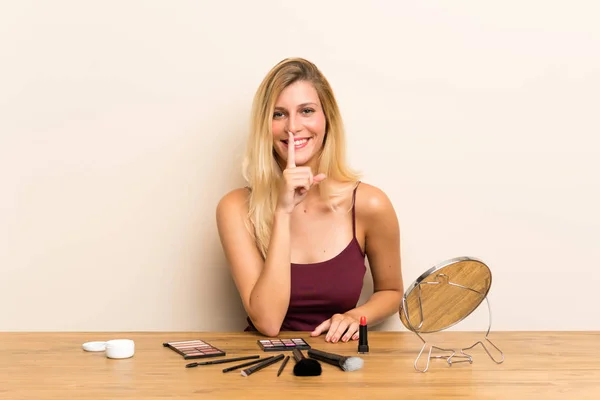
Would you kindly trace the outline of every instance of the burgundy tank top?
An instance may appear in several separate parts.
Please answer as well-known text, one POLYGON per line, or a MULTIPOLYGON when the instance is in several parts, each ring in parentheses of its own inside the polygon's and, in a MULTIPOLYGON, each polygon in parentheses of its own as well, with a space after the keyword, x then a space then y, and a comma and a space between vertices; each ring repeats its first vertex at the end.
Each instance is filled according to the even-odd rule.
MULTIPOLYGON (((363 279, 366 271, 365 256, 356 237, 355 208, 356 187, 353 192, 352 211, 352 222, 353 238, 344 250, 333 258, 322 262, 307 264, 291 263, 291 294, 288 310, 281 327, 280 331, 312 331, 321 323, 337 313, 342 314, 356 307, 363 287, 363 279)), ((249 331, 256 331, 249 317, 247 319, 249 326, 244 330, 249 331)))

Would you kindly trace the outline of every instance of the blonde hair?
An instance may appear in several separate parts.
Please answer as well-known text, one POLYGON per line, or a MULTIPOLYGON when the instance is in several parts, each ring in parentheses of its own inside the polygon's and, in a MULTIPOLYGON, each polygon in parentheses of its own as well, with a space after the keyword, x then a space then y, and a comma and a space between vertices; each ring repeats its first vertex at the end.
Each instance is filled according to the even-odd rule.
POLYGON ((319 185, 322 198, 332 206, 331 198, 341 195, 345 190, 335 192, 329 182, 353 183, 348 189, 353 188, 359 179, 358 174, 350 169, 346 161, 346 146, 345 133, 339 108, 332 89, 327 80, 321 72, 313 63, 301 58, 289 58, 283 60, 273 67, 262 81, 254 97, 251 114, 250 132, 243 164, 243 175, 250 188, 248 211, 249 228, 253 234, 258 248, 265 259, 270 240, 274 213, 277 204, 278 188, 282 180, 282 171, 275 157, 273 146, 272 119, 276 100, 283 89, 297 81, 305 81, 311 83, 317 91, 326 118, 326 131, 322 150, 319 156, 316 174, 325 173, 328 178, 319 185))

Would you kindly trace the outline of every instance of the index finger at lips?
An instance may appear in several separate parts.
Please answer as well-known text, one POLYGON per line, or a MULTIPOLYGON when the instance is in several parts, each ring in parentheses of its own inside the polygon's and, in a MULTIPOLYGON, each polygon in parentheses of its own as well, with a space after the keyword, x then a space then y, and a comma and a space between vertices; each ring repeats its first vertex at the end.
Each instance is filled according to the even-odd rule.
POLYGON ((288 139, 288 151, 287 168, 294 168, 296 167, 295 162, 295 154, 294 137, 291 131, 288 131, 289 138, 288 139))

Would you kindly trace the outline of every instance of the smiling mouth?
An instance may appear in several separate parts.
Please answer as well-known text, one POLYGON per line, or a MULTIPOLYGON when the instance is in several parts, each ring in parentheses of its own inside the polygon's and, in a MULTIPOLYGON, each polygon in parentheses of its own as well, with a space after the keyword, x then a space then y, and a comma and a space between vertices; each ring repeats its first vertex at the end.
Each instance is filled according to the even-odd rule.
MULTIPOLYGON (((310 138, 304 138, 300 139, 295 139, 294 141, 294 145, 297 146, 301 146, 307 143, 310 138)), ((287 145, 288 145, 289 140, 282 140, 283 143, 287 145)))

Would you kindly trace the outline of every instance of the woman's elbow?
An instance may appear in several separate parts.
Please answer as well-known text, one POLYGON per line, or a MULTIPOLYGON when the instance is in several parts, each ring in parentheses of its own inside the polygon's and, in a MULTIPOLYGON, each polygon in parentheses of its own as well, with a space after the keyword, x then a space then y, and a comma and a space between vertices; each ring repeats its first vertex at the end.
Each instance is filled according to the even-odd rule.
POLYGON ((280 328, 278 327, 272 326, 274 327, 266 327, 258 330, 267 337, 276 337, 278 336, 280 332, 280 328))
POLYGON ((252 319, 251 317, 254 327, 263 335, 269 337, 275 337, 279 335, 281 327, 281 325, 274 322, 257 319, 252 319))

